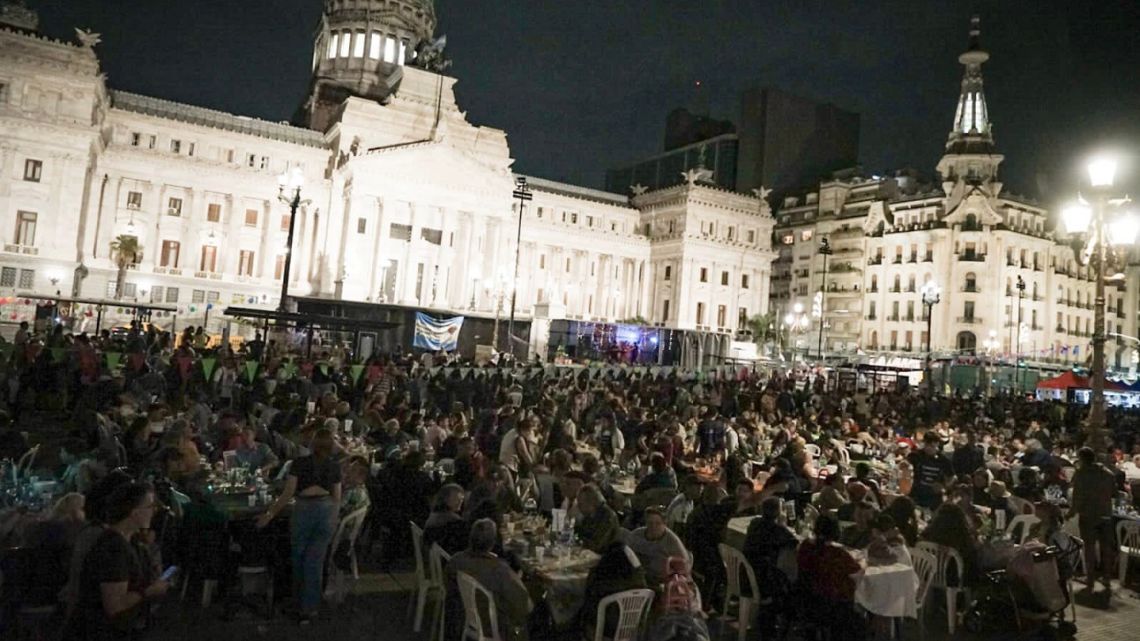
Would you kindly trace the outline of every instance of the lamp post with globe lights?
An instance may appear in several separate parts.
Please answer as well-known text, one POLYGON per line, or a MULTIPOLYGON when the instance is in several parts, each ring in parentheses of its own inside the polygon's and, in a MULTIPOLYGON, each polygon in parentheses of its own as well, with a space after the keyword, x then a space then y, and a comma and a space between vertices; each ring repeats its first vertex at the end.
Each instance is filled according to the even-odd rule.
POLYGON ((990 367, 992 363, 993 356, 1001 346, 1001 344, 997 337, 998 335, 997 331, 992 329, 988 331, 988 336, 983 342, 983 346, 985 353, 985 358, 983 361, 983 371, 985 378, 985 388, 987 398, 990 394, 991 388, 991 380, 990 367))
POLYGON ((311 201, 302 199, 302 189, 304 182, 304 176, 302 170, 296 166, 278 177, 279 190, 278 199, 289 207, 290 214, 282 274, 282 286, 278 310, 282 312, 287 311, 287 300, 290 277, 292 250, 294 241, 295 228, 298 208, 309 203, 311 201))
POLYGON ((801 303, 795 303, 791 312, 785 315, 783 322, 789 337, 789 343, 792 343, 792 353, 793 359, 798 344, 792 342, 792 336, 804 333, 810 328, 811 322, 811 317, 805 310, 801 303))
POLYGON ((1094 329, 1092 340, 1091 397, 1089 418, 1087 424, 1087 441, 1100 455, 1104 455, 1105 403, 1105 307, 1106 301, 1105 284, 1110 262, 1116 262, 1116 250, 1128 247, 1134 244, 1140 231, 1140 221, 1134 213, 1123 211, 1123 206, 1130 201, 1127 197, 1113 198, 1110 193, 1114 184, 1117 164, 1113 158, 1102 156, 1091 159, 1087 167, 1092 204, 1082 199, 1062 210, 1062 219, 1069 234, 1080 234, 1088 236, 1079 255, 1079 262, 1093 266, 1095 277, 1094 329))
POLYGON ((932 328, 933 308, 940 302, 941 296, 941 288, 932 280, 926 282, 921 289, 921 297, 926 313, 927 329, 925 374, 927 385, 928 396, 933 396, 932 361, 932 328))

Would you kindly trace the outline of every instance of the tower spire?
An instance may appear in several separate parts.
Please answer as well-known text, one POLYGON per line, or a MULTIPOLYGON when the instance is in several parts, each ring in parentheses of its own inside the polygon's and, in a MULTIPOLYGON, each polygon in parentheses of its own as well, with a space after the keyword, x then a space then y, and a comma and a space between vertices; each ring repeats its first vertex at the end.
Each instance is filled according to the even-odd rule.
POLYGON ((982 48, 980 40, 980 18, 975 14, 971 20, 967 50, 959 56, 958 60, 965 67, 961 85, 961 90, 953 125, 946 147, 949 153, 984 153, 993 151, 993 138, 983 86, 981 67, 989 58, 989 54, 982 48))

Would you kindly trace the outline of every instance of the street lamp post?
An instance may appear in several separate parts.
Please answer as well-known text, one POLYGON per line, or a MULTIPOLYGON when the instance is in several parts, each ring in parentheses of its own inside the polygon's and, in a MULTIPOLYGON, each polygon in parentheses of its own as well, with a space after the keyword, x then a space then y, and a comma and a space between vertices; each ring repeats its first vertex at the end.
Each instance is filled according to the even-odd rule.
POLYGON ((1013 381, 1014 393, 1016 394, 1018 390, 1021 354, 1021 337, 1022 315, 1022 308, 1024 293, 1026 288, 1026 284, 1021 275, 1018 275, 1016 285, 1018 292, 1016 334, 1014 350, 1015 360, 1015 369, 1013 381))
POLYGON ((278 177, 279 189, 278 199, 290 207, 290 215, 283 268, 282 286, 278 310, 282 312, 287 311, 287 300, 290 276, 292 250, 294 239, 297 211, 300 206, 307 205, 310 201, 302 199, 301 195, 304 179, 303 171, 298 167, 293 167, 291 171, 282 174, 278 177))
POLYGON ((1113 248, 1134 244, 1140 229, 1140 222, 1132 213, 1118 213, 1110 224, 1106 221, 1109 205, 1117 209, 1129 202, 1128 198, 1110 199, 1109 193, 1114 183, 1116 164, 1111 158, 1100 157, 1092 160, 1087 167, 1090 186, 1094 195, 1094 206, 1091 210, 1083 200, 1066 208, 1062 215, 1069 233, 1088 233, 1088 240, 1081 254, 1082 262, 1092 262, 1095 270, 1094 334, 1092 341, 1092 388, 1087 441, 1100 454, 1104 454, 1105 402, 1104 390, 1106 372, 1104 347, 1106 342, 1105 323, 1105 285, 1108 263, 1114 256, 1113 248))
POLYGON ((516 239, 514 272, 511 292, 510 311, 508 326, 508 346, 510 354, 513 360, 515 354, 514 343, 514 333, 513 329, 515 317, 518 285, 518 274, 521 250, 521 229, 525 202, 532 200, 533 196, 528 187, 526 177, 519 175, 516 179, 516 186, 512 197, 518 200, 518 218, 516 239))
POLYGON ((933 396, 932 359, 932 326, 933 310, 934 306, 940 302, 941 294, 941 288, 933 281, 928 281, 922 286, 921 293, 922 302, 926 308, 927 331, 926 352, 926 375, 928 396, 933 396))
POLYGON ((986 353, 986 357, 983 362, 984 366, 983 371, 985 378, 985 392, 988 399, 991 389, 991 382, 990 367, 994 354, 1000 346, 997 336, 997 330, 989 330, 987 339, 982 343, 986 353))
POLYGON ((824 361, 823 342, 826 317, 825 316, 826 280, 828 272, 828 257, 833 254, 833 250, 831 249, 827 238, 823 238, 820 243, 819 252, 823 257, 823 271, 820 290, 819 329, 817 348, 818 357, 821 363, 824 361))
MULTIPOLYGON (((795 303, 792 311, 785 315, 784 320, 784 324, 787 330, 789 343, 793 334, 799 334, 807 330, 810 325, 810 316, 805 312, 802 303, 795 303)), ((793 361, 796 348, 796 344, 792 343, 792 350, 793 361)))

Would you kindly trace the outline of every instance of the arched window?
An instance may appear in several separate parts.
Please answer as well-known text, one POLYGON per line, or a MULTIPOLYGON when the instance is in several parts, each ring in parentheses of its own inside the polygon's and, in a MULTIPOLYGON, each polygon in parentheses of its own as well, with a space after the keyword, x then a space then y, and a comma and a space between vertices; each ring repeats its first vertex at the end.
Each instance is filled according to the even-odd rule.
POLYGON ((894 278, 893 289, 894 292, 897 292, 901 290, 901 276, 896 274, 894 278))
POLYGON ((976 277, 975 273, 971 272, 966 274, 965 279, 965 292, 977 292, 976 277))
POLYGON ((878 331, 871 331, 869 338, 870 348, 873 349, 878 349, 878 331))
POLYGON ((1038 299, 1039 290, 1038 289, 1038 284, 1039 283, 1035 282, 1033 284, 1032 293, 1034 300, 1038 299))
POLYGON ((878 292, 878 279, 877 275, 873 275, 871 281, 870 287, 870 291, 874 292, 878 292))
POLYGON ((912 292, 916 291, 916 277, 912 274, 908 279, 908 290, 906 291, 912 292))
POLYGON ((972 332, 964 331, 958 333, 956 340, 956 346, 958 351, 971 353, 976 350, 976 335, 972 332))
POLYGON ((965 230, 970 231, 979 229, 978 228, 977 218, 976 215, 971 213, 966 216, 965 223, 965 230))

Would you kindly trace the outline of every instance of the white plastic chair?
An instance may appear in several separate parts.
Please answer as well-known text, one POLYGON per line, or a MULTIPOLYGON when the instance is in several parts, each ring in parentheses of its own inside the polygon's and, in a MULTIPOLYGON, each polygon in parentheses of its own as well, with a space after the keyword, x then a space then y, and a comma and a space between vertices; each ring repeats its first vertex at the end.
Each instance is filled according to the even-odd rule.
POLYGON ((926 551, 917 548, 909 550, 914 570, 919 580, 919 586, 916 595, 916 615, 920 628, 920 638, 925 638, 924 606, 927 600, 929 591, 937 570, 937 560, 933 555, 926 551))
MULTIPOLYGON (((359 575, 355 543, 361 530, 368 512, 368 507, 363 507, 354 511, 341 520, 330 544, 328 557, 330 559, 343 541, 347 541, 349 548, 350 573, 353 579, 358 581, 359 575)), ((344 578, 345 572, 336 567, 336 563, 330 563, 333 576, 333 588, 332 593, 334 602, 341 603, 345 600, 344 578)))
POLYGON ((433 582, 425 569, 423 549, 423 530, 413 522, 409 522, 412 535, 416 569, 416 585, 411 595, 411 599, 409 603, 409 615, 411 615, 414 607, 414 632, 419 633, 422 628, 423 615, 427 600, 431 595, 437 593, 442 594, 444 587, 442 582, 438 583, 433 582))
POLYGON ((593 641, 638 641, 641 629, 648 615, 655 593, 649 589, 632 589, 609 595, 600 601, 597 608, 597 620, 593 637, 593 641), (604 633, 607 609, 613 605, 617 605, 619 614, 617 627, 613 637, 606 637, 604 633))
POLYGON ((805 451, 810 454, 813 458, 813 460, 818 460, 822 454, 821 449, 817 444, 809 443, 804 446, 805 451))
POLYGON ((722 543, 717 546, 726 571, 727 579, 722 614, 727 620, 730 602, 735 599, 738 604, 737 624, 738 628, 738 641, 745 641, 748 629, 752 622, 752 617, 759 612, 760 598, 757 580, 753 569, 742 552, 726 544, 722 543), (750 598, 742 595, 740 580, 740 571, 743 567, 750 589, 750 598))
POLYGON ((970 601, 969 592, 965 585, 965 567, 964 562, 960 554, 952 548, 927 541, 919 541, 916 547, 920 551, 925 552, 933 556, 935 560, 935 570, 933 579, 929 587, 942 590, 946 593, 947 606, 948 628, 949 633, 953 635, 959 620, 958 599, 959 594, 965 595, 967 608, 970 601), (957 581, 952 585, 949 580, 951 566, 956 568, 957 581))
POLYGON ((465 614, 465 621, 462 639, 474 641, 502 641, 499 630, 497 612, 493 595, 475 579, 466 573, 457 572, 457 582, 465 614), (481 615, 478 601, 480 596, 486 601, 487 611, 486 623, 481 615))
POLYGON ((27 478, 29 475, 41 445, 36 445, 23 454, 19 459, 17 463, 16 468, 19 478, 27 478))
MULTIPOLYGON (((434 542, 429 552, 429 576, 431 581, 440 585, 445 585, 444 566, 446 562, 450 562, 451 555, 434 542)), ((433 631, 428 639, 442 641, 444 637, 445 594, 441 591, 437 600, 437 610, 433 625, 433 631)))
POLYGON ((1019 545, 1023 544, 1028 537, 1031 529, 1035 525, 1040 523, 1040 519, 1034 515, 1028 514, 1021 514, 1014 517, 1007 526, 1006 533, 1009 537, 1019 545))
POLYGON ((1123 585, 1125 581, 1130 559, 1140 559, 1140 522, 1123 520, 1116 525, 1116 537, 1119 548, 1118 552, 1119 582, 1123 585))

